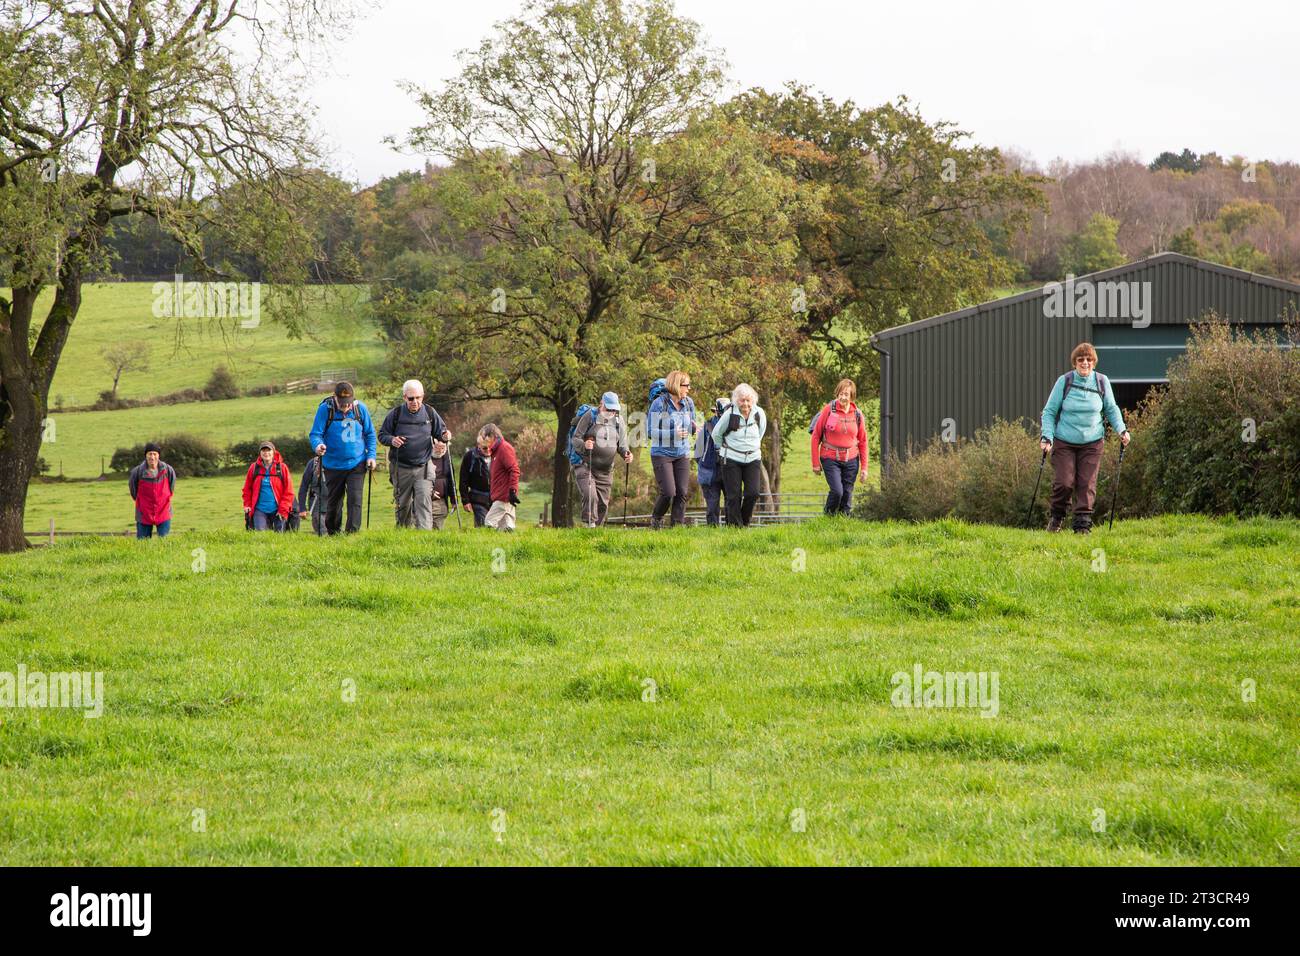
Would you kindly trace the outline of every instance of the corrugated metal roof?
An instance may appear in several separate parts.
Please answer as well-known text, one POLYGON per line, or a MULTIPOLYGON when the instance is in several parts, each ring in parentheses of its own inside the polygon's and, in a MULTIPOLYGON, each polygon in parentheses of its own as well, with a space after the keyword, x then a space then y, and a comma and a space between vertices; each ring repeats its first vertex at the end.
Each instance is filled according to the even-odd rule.
MULTIPOLYGON (((1246 281, 1300 295, 1300 284, 1290 282, 1172 252, 1161 252, 1117 267, 1075 277, 1074 283, 1106 281, 1139 272, 1154 265, 1176 262, 1236 279, 1246 281)), ((965 318, 1000 308, 1043 297, 1047 294, 1046 283, 1044 286, 1011 296, 982 303, 951 312, 910 322, 874 333, 870 339, 872 343, 933 326, 965 318)))

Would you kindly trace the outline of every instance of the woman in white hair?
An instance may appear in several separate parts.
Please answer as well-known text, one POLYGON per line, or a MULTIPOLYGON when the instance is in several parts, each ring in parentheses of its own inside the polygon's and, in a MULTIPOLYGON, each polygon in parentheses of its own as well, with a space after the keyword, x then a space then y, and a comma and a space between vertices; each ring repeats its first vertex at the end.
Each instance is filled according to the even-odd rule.
POLYGON ((732 392, 731 405, 723 411, 712 433, 721 460, 728 526, 749 526, 759 494, 761 467, 761 443, 766 430, 766 415, 757 403, 757 392, 749 385, 741 382, 732 392))

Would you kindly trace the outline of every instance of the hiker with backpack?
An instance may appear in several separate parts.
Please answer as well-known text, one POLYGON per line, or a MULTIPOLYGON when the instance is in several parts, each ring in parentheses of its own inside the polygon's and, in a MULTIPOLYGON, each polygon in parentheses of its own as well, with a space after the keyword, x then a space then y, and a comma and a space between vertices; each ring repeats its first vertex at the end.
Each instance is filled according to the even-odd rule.
POLYGON ((845 378, 836 384, 835 399, 820 410, 810 426, 812 466, 814 473, 823 473, 829 487, 824 509, 826 516, 851 514, 853 488, 859 477, 865 477, 868 462, 867 430, 863 415, 856 405, 856 386, 852 380, 845 378))
POLYGON ((621 405, 616 392, 605 392, 598 406, 580 405, 569 429, 569 459, 581 500, 582 523, 589 528, 605 524, 613 483, 613 466, 616 455, 630 463, 632 456, 628 444, 627 428, 621 413, 621 405))
MULTIPOLYGON (((438 412, 425 402, 423 385, 417 380, 408 380, 403 385, 403 401, 388 412, 379 429, 378 442, 396 451, 395 457, 390 452, 390 481, 393 485, 397 526, 426 530, 434 529, 434 484, 438 477, 435 462, 435 442, 448 442, 452 436, 438 412)), ((443 519, 447 516, 446 490, 440 498, 440 508, 443 519)), ((445 443, 441 450, 446 455, 445 443)))
POLYGON ((723 478, 717 443, 713 441, 712 431, 730 403, 727 397, 716 398, 713 409, 714 413, 705 423, 705 427, 698 433, 695 449, 695 456, 697 463, 697 477, 706 508, 706 525, 716 528, 720 523, 720 501, 723 491, 723 478))
POLYGON ((284 531, 293 508, 294 496, 291 474, 282 457, 271 441, 263 441, 260 446, 258 458, 254 460, 247 471, 242 493, 244 513, 254 531, 284 531))
POLYGON ((128 476, 128 490, 136 505, 135 512, 137 539, 151 538, 156 530, 159 537, 164 537, 169 534, 172 515, 171 502, 177 477, 174 468, 161 460, 161 447, 153 441, 145 444, 145 459, 131 470, 128 476))
POLYGON ((320 534, 322 530, 320 524, 322 514, 319 498, 316 493, 318 483, 317 478, 318 456, 314 456, 307 461, 304 468, 299 487, 295 500, 300 520, 309 519, 314 532, 320 534))
POLYGON ((1057 379, 1042 411, 1040 447, 1045 454, 1051 453, 1053 476, 1048 531, 1056 533, 1062 529, 1067 508, 1074 502, 1072 528, 1075 533, 1088 534, 1091 529, 1097 478, 1101 463, 1106 421, 1119 434, 1122 445, 1127 446, 1130 436, 1108 380, 1096 371, 1097 353, 1090 343, 1082 342, 1071 352, 1071 362, 1074 368, 1057 379))
POLYGON ((325 531, 331 535, 338 534, 342 525, 344 493, 347 499, 346 533, 353 533, 361 529, 362 500, 366 473, 375 467, 377 450, 376 435, 369 412, 364 403, 355 400, 352 385, 344 381, 336 384, 333 394, 318 406, 308 438, 311 446, 320 457, 323 479, 323 512, 325 531))
POLYGON ((490 475, 491 455, 483 450, 482 443, 476 442, 462 457, 459 474, 459 496, 465 510, 473 513, 475 527, 483 527, 491 504, 491 490, 490 475))
POLYGON ((664 516, 671 504, 671 526, 684 523, 686 501, 689 491, 691 438, 697 433, 694 404, 689 394, 691 387, 690 375, 675 369, 664 379, 658 379, 651 386, 646 421, 650 439, 652 467, 659 493, 652 512, 652 528, 661 529, 664 516))
POLYGON ((510 533, 515 530, 516 508, 520 501, 518 495, 520 471, 514 447, 505 440, 498 426, 494 424, 486 424, 480 431, 477 437, 478 445, 485 457, 490 457, 490 489, 491 505, 484 519, 485 526, 510 533))
POLYGON ((726 506, 727 525, 734 527, 749 526, 760 491, 761 471, 761 443, 766 430, 766 414, 757 403, 757 393, 749 384, 741 383, 732 392, 730 405, 723 409, 711 433, 721 457, 726 506))

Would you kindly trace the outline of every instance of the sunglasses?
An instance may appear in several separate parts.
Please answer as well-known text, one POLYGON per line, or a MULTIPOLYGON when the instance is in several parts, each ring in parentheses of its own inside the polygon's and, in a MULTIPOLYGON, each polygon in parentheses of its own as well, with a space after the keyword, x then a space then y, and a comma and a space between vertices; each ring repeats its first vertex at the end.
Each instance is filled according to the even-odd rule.
POLYGON ((412 396, 410 397, 406 397, 405 401, 409 403, 412 402, 423 402, 423 396, 412 396))

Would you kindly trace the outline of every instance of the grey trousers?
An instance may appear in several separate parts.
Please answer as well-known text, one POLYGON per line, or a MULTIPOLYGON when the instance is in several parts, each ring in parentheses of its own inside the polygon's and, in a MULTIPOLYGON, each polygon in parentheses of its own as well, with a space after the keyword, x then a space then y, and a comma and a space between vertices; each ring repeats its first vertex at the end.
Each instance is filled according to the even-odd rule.
POLYGON ((396 514, 396 522, 399 527, 412 527, 422 530, 433 530, 432 494, 434 475, 434 464, 430 461, 420 467, 410 467, 395 463, 394 482, 394 494, 396 514))
POLYGON ((591 470, 585 462, 573 466, 574 477, 581 502, 581 520, 586 527, 602 526, 606 520, 613 483, 613 470, 591 470))

